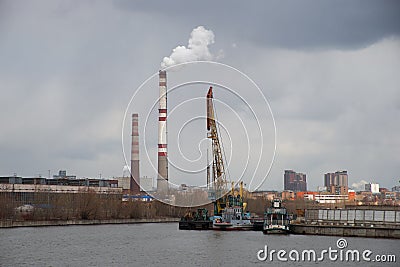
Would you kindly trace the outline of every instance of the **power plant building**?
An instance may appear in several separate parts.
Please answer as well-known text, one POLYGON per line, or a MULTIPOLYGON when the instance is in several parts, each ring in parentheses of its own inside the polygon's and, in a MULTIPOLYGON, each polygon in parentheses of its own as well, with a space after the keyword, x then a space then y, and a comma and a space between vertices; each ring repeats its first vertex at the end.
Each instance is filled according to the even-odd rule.
POLYGON ((141 177, 140 181, 141 191, 147 192, 151 192, 154 191, 154 182, 152 177, 151 177, 143 176, 145 177, 141 177))

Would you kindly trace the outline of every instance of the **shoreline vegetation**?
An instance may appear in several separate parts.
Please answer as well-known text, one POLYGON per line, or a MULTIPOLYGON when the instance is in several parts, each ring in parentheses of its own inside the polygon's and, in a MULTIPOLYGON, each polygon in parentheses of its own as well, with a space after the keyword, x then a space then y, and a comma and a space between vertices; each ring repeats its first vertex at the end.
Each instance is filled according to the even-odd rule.
MULTIPOLYGON (((138 200, 130 201, 122 201, 122 194, 98 194, 95 192, 87 191, 80 193, 56 193, 36 192, 26 193, 4 192, 0 194, 0 227, 35 226, 81 224, 79 225, 90 224, 123 223, 152 222, 162 222, 175 221, 194 208, 177 207, 166 204, 156 200, 148 201, 142 201, 138 200)), ((210 210, 212 205, 203 206, 210 210)))
MULTIPOLYGON (((213 203, 196 207, 183 207, 173 206, 156 200, 148 201, 134 200, 122 201, 122 194, 112 194, 114 193, 99 194, 94 191, 88 190, 77 193, 56 193, 35 191, 31 192, 2 192, 0 195, 0 228, 36 226, 87 225, 99 224, 130 223, 177 222, 182 217, 200 208, 206 208, 211 215, 213 211, 213 203)), ((248 199, 249 209, 253 214, 263 214, 265 206, 267 202, 263 197, 256 199, 248 199)))

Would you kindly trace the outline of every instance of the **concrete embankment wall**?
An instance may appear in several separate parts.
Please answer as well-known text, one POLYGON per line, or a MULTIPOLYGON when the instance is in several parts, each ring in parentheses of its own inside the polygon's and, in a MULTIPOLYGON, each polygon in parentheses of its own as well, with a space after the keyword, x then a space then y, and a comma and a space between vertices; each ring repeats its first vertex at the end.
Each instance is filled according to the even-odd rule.
POLYGON ((109 224, 122 224, 145 223, 157 223, 174 222, 178 222, 180 218, 159 218, 155 219, 121 219, 99 220, 82 220, 50 221, 11 221, 13 220, 0 221, 0 228, 24 227, 30 227, 51 226, 57 226, 80 225, 86 225, 109 224))
POLYGON ((321 235, 342 236, 364 237, 383 238, 395 238, 400 239, 400 229, 398 228, 370 227, 345 226, 341 225, 320 225, 298 224, 292 224, 291 229, 292 233, 297 234, 321 235))

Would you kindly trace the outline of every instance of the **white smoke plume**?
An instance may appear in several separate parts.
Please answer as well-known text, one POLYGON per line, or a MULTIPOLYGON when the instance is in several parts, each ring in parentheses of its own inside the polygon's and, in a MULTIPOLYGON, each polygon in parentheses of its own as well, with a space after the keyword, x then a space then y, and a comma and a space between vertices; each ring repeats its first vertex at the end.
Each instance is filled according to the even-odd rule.
POLYGON ((204 60, 211 60, 215 57, 210 53, 208 46, 214 43, 214 33, 210 30, 205 29, 203 26, 199 26, 192 30, 188 43, 188 47, 182 46, 178 46, 174 49, 169 57, 165 57, 161 63, 161 67, 164 68, 177 64, 191 61, 204 60))
POLYGON ((130 167, 127 165, 126 164, 123 168, 123 176, 121 177, 129 177, 130 175, 130 167))
POLYGON ((358 182, 352 184, 353 189, 360 190, 364 190, 365 186, 365 184, 368 184, 368 182, 364 180, 362 180, 358 182))

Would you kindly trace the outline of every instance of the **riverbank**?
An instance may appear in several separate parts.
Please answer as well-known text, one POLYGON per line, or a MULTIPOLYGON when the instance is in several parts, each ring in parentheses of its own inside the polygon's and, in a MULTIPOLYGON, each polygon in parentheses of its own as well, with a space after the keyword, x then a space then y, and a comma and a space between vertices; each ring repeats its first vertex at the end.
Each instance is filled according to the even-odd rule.
POLYGON ((148 223, 162 223, 177 222, 181 219, 177 218, 156 218, 152 219, 118 219, 96 220, 60 220, 38 221, 20 221, 6 220, 0 221, 0 228, 5 228, 26 227, 36 227, 59 226, 82 225, 88 225, 111 224, 125 224, 148 223))

